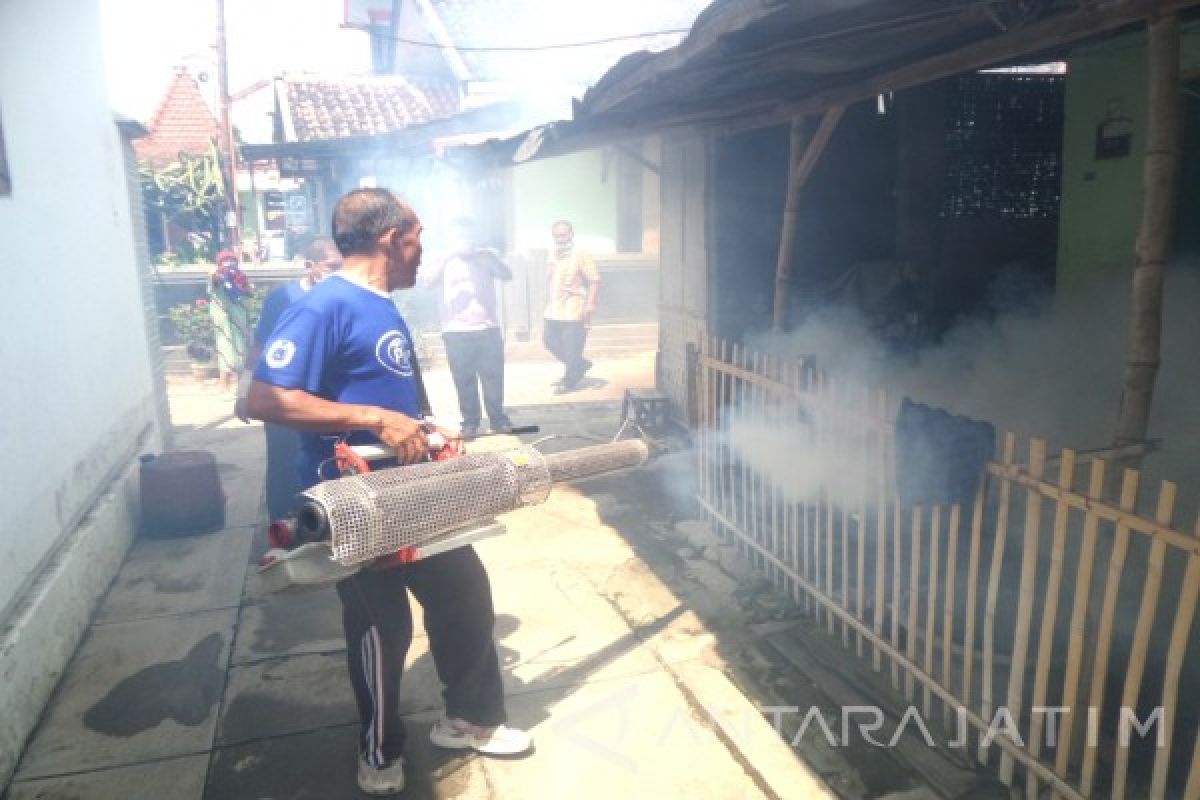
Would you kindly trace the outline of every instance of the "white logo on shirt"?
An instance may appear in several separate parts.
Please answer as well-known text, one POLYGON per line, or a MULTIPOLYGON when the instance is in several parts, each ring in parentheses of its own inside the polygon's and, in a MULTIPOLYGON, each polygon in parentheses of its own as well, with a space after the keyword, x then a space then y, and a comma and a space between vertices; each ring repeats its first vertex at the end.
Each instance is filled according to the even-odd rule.
POLYGON ((377 343, 376 354, 381 365, 390 371, 403 377, 410 377, 414 375, 411 359, 411 352, 408 339, 404 333, 398 330, 391 330, 381 336, 377 343))
POLYGON ((269 347, 266 353, 265 360, 268 367, 273 368, 281 368, 287 366, 292 360, 296 351, 296 346, 293 341, 286 339, 276 339, 269 347))

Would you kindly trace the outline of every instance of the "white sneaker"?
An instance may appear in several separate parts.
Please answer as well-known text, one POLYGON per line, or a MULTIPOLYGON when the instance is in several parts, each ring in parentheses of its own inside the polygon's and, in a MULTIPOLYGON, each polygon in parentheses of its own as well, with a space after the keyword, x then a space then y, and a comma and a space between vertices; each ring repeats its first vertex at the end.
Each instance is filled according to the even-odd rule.
POLYGON ((484 755, 511 756, 527 753, 533 746, 532 738, 527 732, 502 725, 492 728, 486 728, 472 725, 461 720, 442 717, 433 726, 430 733, 430 742, 439 747, 449 749, 471 749, 484 755))
POLYGON ((364 793, 375 796, 383 796, 397 794, 405 788, 404 758, 398 758, 390 764, 382 768, 375 768, 368 763, 360 756, 358 763, 357 780, 358 786, 364 793))

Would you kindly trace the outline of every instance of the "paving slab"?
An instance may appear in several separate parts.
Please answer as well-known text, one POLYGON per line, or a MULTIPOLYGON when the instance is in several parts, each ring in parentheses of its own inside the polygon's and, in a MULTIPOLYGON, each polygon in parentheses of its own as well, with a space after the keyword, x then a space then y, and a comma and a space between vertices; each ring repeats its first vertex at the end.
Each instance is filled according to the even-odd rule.
POLYGON ((659 664, 639 646, 641 642, 622 619, 574 569, 555 565, 531 565, 524 568, 492 572, 493 593, 497 614, 497 641, 507 694, 573 685, 592 680, 606 680, 659 670, 659 664))
POLYGON ((210 534, 160 540, 144 539, 136 541, 94 619, 94 623, 107 624, 189 612, 238 606, 241 597, 245 566, 251 544, 250 529, 239 528, 210 534))
MULTIPOLYGON (((222 709, 217 739, 223 745, 254 739, 301 732, 353 722, 358 719, 344 652, 325 654, 290 656, 231 669, 222 709)), ((442 687, 428 652, 426 639, 415 639, 409 650, 399 701, 401 714, 411 714, 442 709, 442 687)))
POLYGON ((59 777, 13 783, 4 797, 8 800, 130 800, 134 798, 169 798, 173 800, 201 800, 210 756, 205 754, 155 761, 148 763, 59 777))
MULTIPOLYGON (((220 749, 214 752, 204 800, 348 800, 368 797, 356 789, 357 725, 333 727, 290 736, 272 738, 220 749)), ((407 720, 409 737, 405 748, 407 787, 399 798, 406 800, 487 800, 492 798, 480 758, 441 751, 429 744, 427 736, 434 714, 407 720)))
POLYGON ((342 627, 342 607, 335 590, 331 587, 317 591, 281 594, 266 594, 256 602, 245 605, 241 610, 233 656, 233 664, 240 665, 267 658, 308 653, 321 653, 345 649, 342 627))
POLYGON ((211 746, 235 621, 234 609, 95 626, 76 653, 23 756, 15 776, 21 780, 143 762, 151 759, 203 752, 211 746))
POLYGON ((345 652, 328 654, 292 656, 231 669, 219 720, 217 742, 223 745, 305 731, 355 722, 358 718, 347 670, 345 652))
POLYGON ((703 716, 699 717, 668 674, 662 672, 625 679, 590 683, 565 692, 529 693, 509 700, 509 715, 513 724, 532 728, 537 750, 530 758, 508 761, 496 759, 483 761, 495 797, 528 798, 570 797, 574 800, 610 800, 614 798, 711 798, 715 800, 758 800, 766 797, 746 771, 734 760, 703 716))

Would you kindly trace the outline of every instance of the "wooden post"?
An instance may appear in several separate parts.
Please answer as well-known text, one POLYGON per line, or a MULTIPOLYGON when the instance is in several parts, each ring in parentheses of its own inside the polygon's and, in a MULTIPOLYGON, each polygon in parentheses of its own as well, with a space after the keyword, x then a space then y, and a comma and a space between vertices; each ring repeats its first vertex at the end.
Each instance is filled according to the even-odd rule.
POLYGON ((1144 164, 1142 217, 1138 236, 1132 286, 1130 333, 1115 441, 1118 446, 1146 439, 1154 385, 1160 361, 1164 272, 1173 245, 1178 187, 1180 123, 1179 68, 1180 46, 1179 18, 1177 14, 1168 14, 1148 22, 1148 69, 1149 73, 1147 143, 1144 164))
MULTIPOLYGON (((934 674, 934 661, 936 637, 937 610, 941 524, 941 504, 935 504, 932 509, 930 528, 929 570, 926 584, 928 594, 927 598, 925 628, 924 670, 932 678, 934 674)), ((926 721, 932 717, 932 697, 929 686, 925 685, 923 696, 923 710, 926 721)))
MULTIPOLYGON (((1087 688, 1081 688, 1086 639, 1089 629, 1087 621, 1090 615, 1092 585, 1098 541, 1099 519, 1094 510, 1089 509, 1085 515, 1069 629, 1068 649, 1062 701, 1062 706, 1068 709, 1062 721, 1055 762, 1055 771, 1061 775, 1067 773, 1072 753, 1072 736, 1080 718, 1073 716, 1080 694, 1091 695, 1087 688)), ((1106 461, 1099 459, 1091 462, 1087 496, 1089 503, 1103 503, 1106 461)), ((1122 505, 1133 505, 1136 493, 1136 479, 1127 471, 1122 495, 1122 505)), ((1059 795, 1055 792, 1054 800, 1058 800, 1059 795)))
MULTIPOLYGON (((1033 708, 1044 707, 1048 689, 1051 661, 1063 573, 1069 516, 1069 508, 1064 497, 1056 504, 1050 565, 1046 591, 1043 601, 1041 628, 1038 643, 1032 704, 1033 708)), ((1076 456, 1073 450, 1067 449, 1062 451, 1059 467, 1059 485, 1065 494, 1071 491, 1074 477, 1076 456)), ((1031 730, 1028 745, 1031 755, 1040 756, 1044 720, 1041 714, 1033 713, 1031 721, 1031 730)), ((1028 771, 1026 796, 1037 797, 1040 787, 1036 774, 1028 771)))
MULTIPOLYGON (((877 497, 876 522, 875 595, 873 632, 882 639, 886 582, 887 524, 886 463, 886 395, 883 390, 879 390, 876 395, 875 408, 877 431, 874 449, 870 451, 875 472, 877 497)), ((873 667, 877 673, 881 668, 881 652, 877 646, 874 651, 873 667)))
MULTIPOLYGON (((1143 592, 1131 647, 1120 709, 1136 709, 1146 667, 1149 644, 1158 606, 1166 554, 1166 543, 1162 537, 1154 536, 1152 540, 1146 575, 1144 579, 1143 592)), ((1123 800, 1127 789, 1127 780, 1130 746, 1121 746, 1119 734, 1112 780, 1112 800, 1123 800)), ((1161 481, 1155 520, 1162 526, 1171 527, 1176 495, 1176 485, 1169 481, 1161 481)))
POLYGON ((963 647, 964 659, 961 698, 964 706, 970 708, 973 683, 975 659, 975 639, 981 550, 982 544, 983 512, 986 501, 988 476, 986 472, 981 476, 973 506, 966 584, 966 600, 964 642, 963 647))
POLYGON ((806 147, 805 136, 806 119, 803 115, 793 118, 791 125, 789 175, 777 265, 773 317, 773 330, 780 331, 786 327, 792 266, 796 249, 797 220, 799 216, 801 191, 826 146, 844 111, 844 107, 839 106, 828 109, 824 114, 817 131, 806 147))
MULTIPOLYGON (((989 571, 988 587, 984 618, 981 696, 981 716, 985 719, 993 719, 993 685, 995 630, 995 615, 1007 538, 1012 482, 1006 477, 1001 479, 996 527, 993 543, 993 553, 989 571)), ((1010 432, 1005 435, 1001 464, 1007 467, 1013 463, 1015 455, 1015 435, 1010 432)), ((988 761, 987 749, 981 740, 977 756, 979 763, 986 765, 988 761)))
MULTIPOLYGON (((1020 720, 1033 610, 1036 592, 1037 567, 1040 558, 1041 492, 1031 488, 1026 496, 1026 510, 1022 548, 1022 564, 1019 582, 1016 622, 1011 655, 1006 709, 1015 720, 1020 720)), ((1045 440, 1034 439, 1030 442, 1028 475, 1035 480, 1041 480, 1044 471, 1046 446, 1045 440)), ((1007 753, 1001 753, 1000 778, 1005 785, 1012 786, 1015 760, 1007 753)))
MULTIPOLYGON (((944 595, 942 659, 942 685, 952 692, 956 691, 953 677, 953 644, 954 616, 956 593, 958 546, 961 522, 961 505, 957 502, 951 506, 949 525, 947 533, 947 553, 944 582, 944 595)), ((951 729, 951 705, 943 704, 944 725, 947 729, 951 729)), ((964 655, 969 658, 969 654, 964 655)))
MULTIPOLYGON (((919 615, 921 559, 922 511, 921 506, 913 506, 912 511, 909 594, 907 608, 906 657, 911 664, 917 664, 917 631, 919 615)), ((914 698, 914 673, 908 670, 905 676, 905 698, 911 703, 914 698)))
MULTIPOLYGON (((1150 797, 1162 797, 1166 795, 1169 761, 1171 756, 1179 694, 1180 677, 1200 593, 1200 556, 1193 552, 1189 556, 1180 594, 1176 616, 1172 629, 1165 670, 1161 706, 1164 710, 1163 724, 1164 736, 1164 746, 1155 754, 1150 797)), ((1192 530, 1200 537, 1200 518, 1192 530)))
MULTIPOLYGON (((1087 706, 1088 714, 1094 713, 1097 719, 1101 718, 1112 640, 1118 593, 1123 575, 1130 537, 1130 528, 1122 519, 1117 524, 1108 565, 1108 570, 1098 627, 1095 633, 1095 655, 1092 661, 1092 675, 1090 680, 1087 706)), ((1087 735, 1081 770, 1080 791, 1085 796, 1091 796, 1098 754, 1098 743, 1087 735)), ((1135 470, 1125 469, 1120 500, 1121 510, 1134 514, 1140 474, 1135 470)), ((1059 746, 1057 770, 1060 774, 1065 772, 1071 752, 1072 725, 1064 725, 1059 746)))

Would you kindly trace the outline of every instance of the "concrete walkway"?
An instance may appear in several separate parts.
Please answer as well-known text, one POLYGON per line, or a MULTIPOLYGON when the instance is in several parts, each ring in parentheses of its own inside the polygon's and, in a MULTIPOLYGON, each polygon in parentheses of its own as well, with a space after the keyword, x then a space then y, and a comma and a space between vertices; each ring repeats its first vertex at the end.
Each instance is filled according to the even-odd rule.
MULTIPOLYGON (((356 717, 346 673, 339 604, 332 591, 282 596, 263 594, 253 567, 263 547, 262 430, 228 418, 231 398, 210 387, 182 384, 171 387, 177 448, 215 451, 228 498, 226 528, 213 534, 135 544, 25 751, 6 796, 10 800, 165 798, 180 800, 355 798, 356 717)), ((410 731, 407 798, 807 798, 828 796, 825 787, 796 757, 762 714, 725 676, 713 636, 694 611, 646 566, 621 527, 648 514, 667 514, 670 497, 652 512, 637 505, 644 493, 622 490, 646 479, 635 472, 556 490, 546 504, 506 516, 509 533, 478 548, 491 574, 498 618, 496 631, 512 723, 533 730, 538 751, 522 760, 493 760, 438 751, 427 743, 427 728, 440 711, 440 690, 419 621, 400 700, 410 731)), ((547 395, 553 365, 514 365, 509 376, 514 422, 542 424, 544 432, 610 436, 619 422, 618 399, 625 386, 651 385, 646 357, 599 363, 594 373, 605 383, 566 397, 547 395)), ((447 375, 429 375, 435 408, 453 409, 447 375)), ((653 468, 663 486, 671 485, 672 456, 653 468)), ((575 443, 552 441, 546 449, 575 443)))

